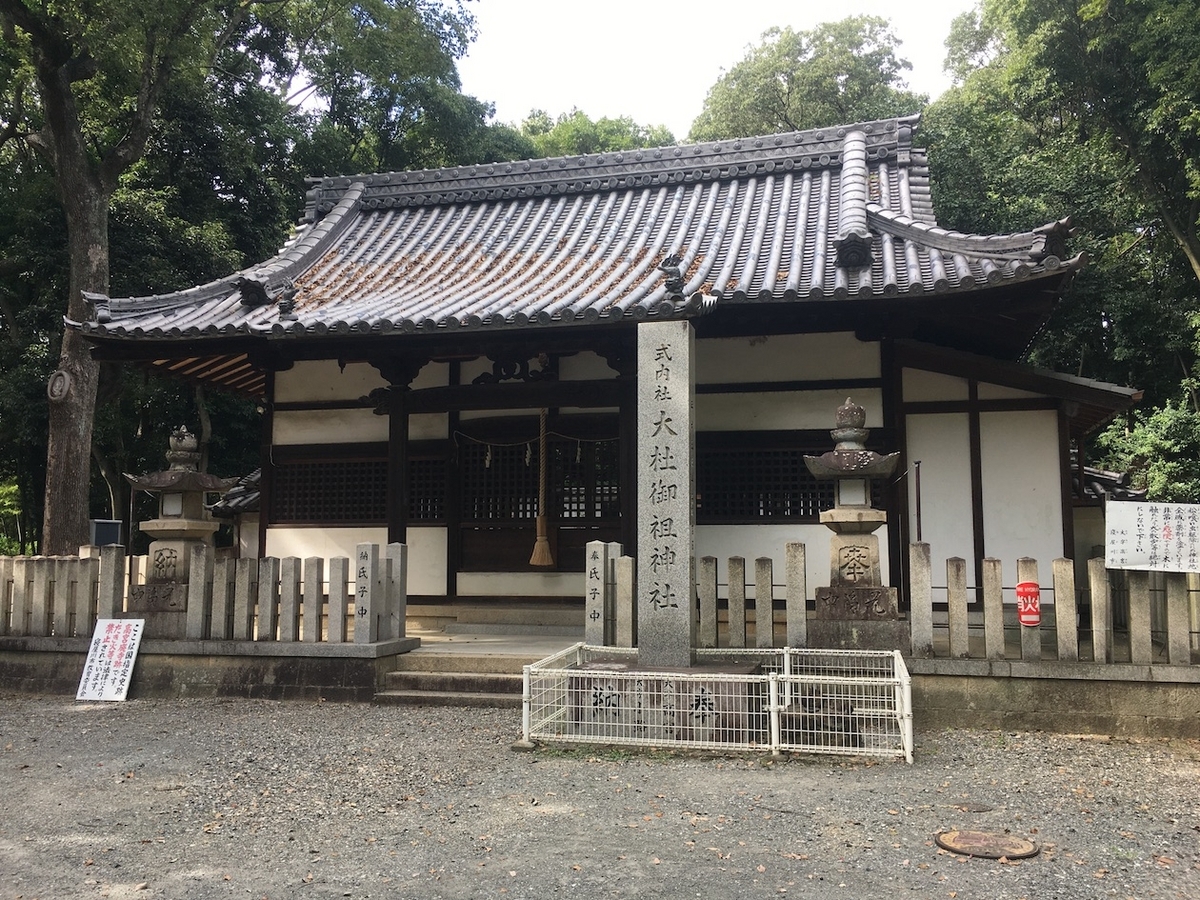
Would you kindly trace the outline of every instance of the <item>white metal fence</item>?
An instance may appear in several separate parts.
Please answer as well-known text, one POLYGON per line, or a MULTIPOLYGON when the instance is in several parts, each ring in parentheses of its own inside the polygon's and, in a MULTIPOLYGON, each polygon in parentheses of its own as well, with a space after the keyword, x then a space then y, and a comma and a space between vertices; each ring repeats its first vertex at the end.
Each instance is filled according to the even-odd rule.
POLYGON ((693 670, 638 669, 636 650, 579 644, 524 668, 523 728, 524 740, 643 747, 847 754, 912 759, 913 736, 910 676, 899 652, 795 649, 698 650, 693 670))

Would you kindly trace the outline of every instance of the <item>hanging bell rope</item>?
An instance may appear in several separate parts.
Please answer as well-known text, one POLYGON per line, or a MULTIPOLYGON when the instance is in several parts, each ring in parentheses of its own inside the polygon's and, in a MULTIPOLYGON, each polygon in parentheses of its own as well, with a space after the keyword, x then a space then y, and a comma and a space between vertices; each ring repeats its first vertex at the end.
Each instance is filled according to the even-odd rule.
POLYGON ((536 539, 529 565, 535 566, 553 566, 554 562, 548 541, 547 496, 547 411, 544 407, 539 414, 539 496, 536 523, 536 539))

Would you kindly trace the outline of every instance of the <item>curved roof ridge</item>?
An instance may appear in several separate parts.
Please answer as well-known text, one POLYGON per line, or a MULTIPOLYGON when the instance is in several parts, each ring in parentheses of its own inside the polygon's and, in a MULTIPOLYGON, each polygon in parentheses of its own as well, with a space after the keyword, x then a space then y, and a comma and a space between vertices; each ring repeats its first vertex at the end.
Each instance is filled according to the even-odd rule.
MULTIPOLYGON (((1044 264, 1051 256, 1061 260, 1065 253, 1065 240, 1072 232, 1070 219, 1066 218, 1027 232, 985 235, 968 234, 943 228, 898 211, 886 209, 877 203, 868 203, 868 218, 878 230, 896 236, 913 238, 918 237, 921 244, 935 249, 969 256, 1030 261, 1044 264)), ((1082 253, 1069 261, 1081 259, 1082 253)))
MULTIPOLYGON (((96 321, 101 324, 107 322, 113 310, 121 312, 130 311, 149 314, 173 310, 226 296, 234 290, 243 278, 266 285, 292 279, 321 257, 342 231, 354 221, 354 213, 359 209, 363 185, 359 184, 349 189, 331 214, 318 223, 303 225, 275 256, 212 281, 179 291, 140 297, 112 298, 97 296, 93 301, 97 309, 96 321)), ((64 319, 68 324, 79 325, 72 320, 64 319)))
POLYGON ((907 165, 925 160, 923 153, 912 154, 911 139, 919 115, 736 139, 580 155, 499 162, 421 170, 313 178, 306 196, 305 221, 316 221, 329 212, 352 183, 364 184, 363 203, 367 209, 507 199, 718 180, 776 172, 841 166, 846 136, 855 132, 863 132, 868 160, 895 158, 907 165))

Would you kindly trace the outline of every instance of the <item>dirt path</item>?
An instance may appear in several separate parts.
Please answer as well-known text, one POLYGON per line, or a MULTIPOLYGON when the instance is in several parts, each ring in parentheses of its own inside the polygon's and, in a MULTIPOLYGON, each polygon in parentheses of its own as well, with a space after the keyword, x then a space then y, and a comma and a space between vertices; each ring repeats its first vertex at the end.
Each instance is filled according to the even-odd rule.
POLYGON ((520 717, 514 711, 401 708, 246 701, 138 701, 98 706, 59 698, 0 695, 0 898, 461 898, 634 897, 977 898, 1200 898, 1200 743, 1139 742, 973 731, 918 733, 915 765, 822 757, 785 760, 589 750, 513 752, 520 717), (1041 844, 1041 855, 1018 863, 963 858, 938 850, 932 835, 951 828, 1015 832, 1041 844))

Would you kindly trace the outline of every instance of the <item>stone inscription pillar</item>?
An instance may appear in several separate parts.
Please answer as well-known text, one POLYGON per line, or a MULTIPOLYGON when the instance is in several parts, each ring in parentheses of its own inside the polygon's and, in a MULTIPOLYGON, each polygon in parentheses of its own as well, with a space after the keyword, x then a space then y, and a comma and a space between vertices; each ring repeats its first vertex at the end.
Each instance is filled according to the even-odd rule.
POLYGON ((639 665, 657 667, 690 667, 696 630, 693 578, 695 506, 693 329, 688 321, 645 322, 638 326, 637 351, 637 596, 639 665))

